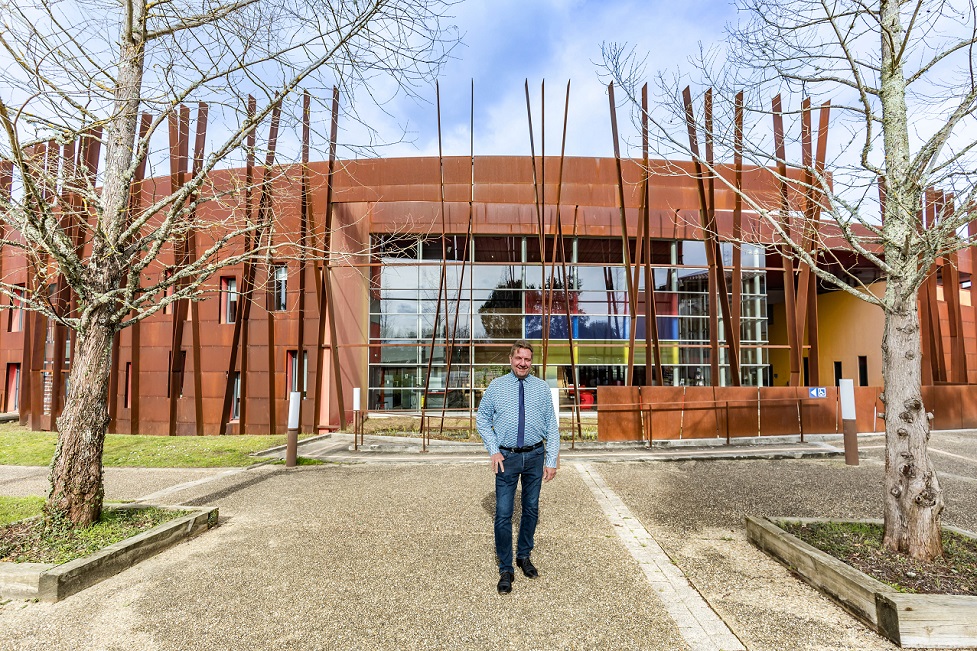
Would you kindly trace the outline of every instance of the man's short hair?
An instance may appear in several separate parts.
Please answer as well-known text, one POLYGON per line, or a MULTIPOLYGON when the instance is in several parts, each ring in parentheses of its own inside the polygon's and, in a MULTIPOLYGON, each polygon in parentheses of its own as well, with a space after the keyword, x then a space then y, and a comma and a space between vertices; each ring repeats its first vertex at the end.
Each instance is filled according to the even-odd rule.
POLYGON ((526 349, 530 351, 532 356, 534 352, 532 345, 529 341, 521 339, 514 342, 511 347, 509 356, 511 357, 515 354, 517 350, 522 349, 526 349))

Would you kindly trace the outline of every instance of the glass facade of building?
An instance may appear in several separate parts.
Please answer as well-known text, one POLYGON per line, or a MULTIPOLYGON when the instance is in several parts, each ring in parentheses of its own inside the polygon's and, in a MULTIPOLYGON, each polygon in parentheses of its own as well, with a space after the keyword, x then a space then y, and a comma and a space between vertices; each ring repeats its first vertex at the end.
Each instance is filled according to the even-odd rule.
MULTIPOLYGON (((636 284, 636 314, 631 314, 621 238, 565 238, 562 256, 551 237, 541 247, 539 237, 474 236, 468 243, 463 235, 441 238, 374 236, 371 267, 369 409, 420 410, 430 361, 427 408, 469 409, 492 379, 508 371, 508 354, 512 341, 526 338, 536 345, 536 373, 541 375, 544 313, 550 314, 545 378, 552 386, 562 388, 561 400, 569 404, 573 385, 569 337, 572 333, 581 406, 593 406, 599 385, 623 385, 626 379, 629 335, 635 319, 634 384, 645 384, 650 377, 645 366, 645 295, 643 278, 636 284), (444 290, 440 290, 442 260, 446 260, 444 290), (562 259, 566 259, 567 291, 563 282, 562 259), (446 359, 451 348, 450 379, 446 359)), ((668 385, 710 385, 708 269, 703 241, 653 240, 652 245, 654 292, 664 383, 668 385)), ((764 249, 746 244, 742 247, 741 380, 744 385, 764 385, 768 364, 767 297, 764 249)), ((730 384, 722 319, 719 324, 721 386, 730 384)), ((732 244, 721 245, 729 284, 731 277, 732 244)), ((636 258, 632 239, 631 261, 636 258)))

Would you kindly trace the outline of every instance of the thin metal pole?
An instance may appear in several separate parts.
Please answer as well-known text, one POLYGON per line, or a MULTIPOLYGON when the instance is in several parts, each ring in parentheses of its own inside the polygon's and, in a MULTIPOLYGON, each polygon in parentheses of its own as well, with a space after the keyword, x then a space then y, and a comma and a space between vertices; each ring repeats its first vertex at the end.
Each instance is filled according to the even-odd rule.
POLYGON ((312 212, 309 170, 311 127, 311 96, 307 90, 303 95, 301 160, 302 166, 301 175, 300 242, 300 253, 299 290, 296 359, 297 368, 294 372, 293 377, 297 376, 296 385, 300 387, 301 395, 299 402, 299 430, 302 426, 302 407, 308 390, 305 370, 308 366, 304 362, 306 352, 305 343, 306 297, 310 217, 312 212))
MULTIPOLYGON (((474 314, 474 250, 470 250, 468 262, 471 266, 471 280, 469 284, 469 335, 468 339, 469 345, 469 374, 468 378, 469 392, 469 437, 475 428, 474 421, 474 332, 473 322, 474 314)), ((468 225, 469 239, 473 238, 473 217, 475 174, 474 139, 474 82, 472 78, 471 83, 470 123, 470 163, 471 169, 468 225)))
MULTIPOLYGON (((644 84, 642 91, 642 141, 644 172, 644 206, 643 217, 645 238, 643 242, 645 266, 646 308, 645 312, 646 322, 645 332, 646 346, 646 381, 651 384, 652 377, 647 371, 647 365, 653 358, 653 370, 659 386, 663 385, 663 376, 659 335, 657 324, 657 313, 655 280, 651 262, 652 254, 650 227, 650 173, 648 119, 648 84, 644 84)), ((651 435, 651 423, 649 419, 649 440, 651 435)))
MULTIPOLYGON (((790 386, 800 386, 801 344, 796 337, 796 303, 794 270, 793 261, 788 252, 786 243, 779 247, 781 254, 784 280, 785 302, 790 364, 790 386)), ((789 210, 786 158, 784 139, 783 116, 781 105, 781 98, 778 94, 772 101, 772 114, 774 130, 774 141, 777 171, 779 178, 781 217, 782 226, 788 235, 793 235, 789 210)))
MULTIPOLYGON (((440 268, 440 275, 435 315, 432 330, 432 336, 425 377, 424 393, 421 408, 421 426, 422 452, 427 452, 429 434, 426 428, 425 418, 430 386, 430 380, 439 324, 441 307, 441 300, 446 284, 446 241, 444 169, 439 85, 436 81, 436 103, 439 153, 439 180, 442 254, 440 268)), ((446 377, 444 399, 447 400, 447 387, 448 383, 446 377)), ((443 429, 443 418, 441 425, 443 429)))
POLYGON ((537 169, 530 97, 527 78, 525 85, 525 91, 529 132, 535 205, 537 216, 537 228, 540 256, 541 273, 540 302, 540 311, 544 353, 547 333, 546 326, 547 316, 544 312, 542 299, 545 293, 545 246, 543 220, 539 182, 539 177, 537 173, 537 169))
MULTIPOLYGON (((630 247, 627 226, 625 197, 617 122, 616 106, 614 98, 613 82, 609 82, 608 90, 613 143, 618 185, 618 196, 620 208, 621 235, 623 246, 625 274, 630 312, 632 316, 636 311, 636 299, 630 271, 631 267, 630 247)), ((633 385, 634 350, 632 345, 627 352, 627 385, 633 385)))
MULTIPOLYGON (((249 254, 244 263, 240 296, 243 306, 235 321, 228 363, 227 378, 218 435, 225 435, 233 400, 234 376, 237 368, 239 353, 241 358, 239 394, 240 406, 238 434, 244 434, 246 427, 246 411, 247 399, 246 384, 248 351, 247 353, 248 326, 253 299, 255 264, 249 254)), ((246 137, 245 195, 244 202, 246 224, 252 224, 254 211, 253 203, 254 153, 256 141, 256 125, 252 125, 246 137)), ((245 238, 245 250, 251 255, 258 240, 258 235, 249 231, 245 238)), ((252 120, 257 108, 254 96, 248 96, 248 121, 252 120)))
POLYGON ((742 283, 742 202, 743 143, 744 96, 742 91, 737 94, 735 99, 734 154, 734 182, 736 190, 734 194, 734 205, 732 233, 733 244, 732 275, 732 303, 731 307, 732 325, 731 341, 739 357, 741 349, 742 283))
MULTIPOLYGON (((339 95, 338 87, 334 86, 332 96, 331 119, 324 227, 323 228, 322 253, 323 260, 320 274, 317 275, 318 321, 316 351, 316 384, 314 402, 314 428, 317 434, 321 424, 322 390, 324 383, 324 357, 325 329, 327 322, 330 329, 330 349, 341 429, 346 427, 341 371, 339 367, 338 342, 335 331, 334 313, 330 299, 330 271, 329 258, 331 254, 332 216, 332 201, 335 165, 337 154, 339 95)), ((358 448, 354 436, 354 450, 358 448)))
POLYGON ((566 314, 571 371, 574 390, 573 395, 573 409, 571 413, 571 449, 575 449, 575 441, 578 434, 582 440, 581 418, 579 397, 580 391, 575 359, 573 327, 573 317, 570 306, 569 287, 569 277, 567 272, 565 242, 563 235, 561 214, 562 186, 566 144, 570 90, 570 81, 568 81, 566 95, 561 149, 559 182, 557 188, 556 213, 556 235, 559 253, 560 257, 564 300, 564 310, 566 314))

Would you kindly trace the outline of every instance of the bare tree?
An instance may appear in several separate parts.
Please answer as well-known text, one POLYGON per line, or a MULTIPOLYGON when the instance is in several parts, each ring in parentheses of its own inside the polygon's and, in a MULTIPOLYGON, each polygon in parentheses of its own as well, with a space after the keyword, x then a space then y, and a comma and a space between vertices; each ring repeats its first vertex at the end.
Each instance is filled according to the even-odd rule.
MULTIPOLYGON (((71 329, 75 342, 64 409, 57 423, 59 438, 51 469, 51 491, 45 508, 47 517, 82 525, 98 520, 102 505, 102 447, 109 420, 107 403, 113 338, 121 330, 177 301, 184 306, 218 268, 268 255, 278 240, 269 235, 274 222, 270 210, 259 210, 256 218, 243 210, 241 197, 255 185, 269 182, 268 172, 248 185, 241 175, 214 172, 240 162, 255 126, 270 119, 276 129, 291 97, 301 88, 343 87, 347 98, 359 89, 381 105, 385 97, 433 77, 457 40, 452 29, 441 25, 452 0, 182 0, 111 2, 96 0, 0 0, 0 127, 0 175, 7 178, 0 202, 1 246, 19 251, 28 278, 21 286, 10 282, 10 268, 0 278, 0 291, 12 302, 71 329), (194 151, 173 151, 172 185, 144 193, 140 180, 156 158, 151 144, 154 133, 168 130, 189 143, 189 113, 182 104, 205 101, 198 112, 194 151), (221 220, 204 223, 198 213, 201 203, 225 201, 221 220), (147 272, 160 267, 160 255, 174 253, 183 261, 168 275, 147 272), (203 137, 209 113, 211 152, 204 156, 203 137), (198 250, 189 255, 193 234, 201 234, 198 250), (49 285, 57 279, 57 292, 49 294, 49 285)), ((272 170, 274 140, 270 138, 264 169, 272 170)))
MULTIPOLYGON (((977 12, 972 1, 933 0, 861 2, 857 0, 738 0, 739 23, 728 28, 728 48, 707 50, 692 63, 697 77, 717 94, 716 106, 730 107, 713 125, 695 124, 721 152, 741 151, 750 163, 767 168, 777 183, 791 184, 794 191, 815 198, 820 216, 813 229, 790 228, 791 201, 777 206, 739 192, 740 199, 772 230, 782 253, 809 265, 820 279, 882 308, 885 320, 882 338, 886 438, 884 545, 923 560, 942 555, 940 528, 943 494, 926 448, 931 424, 922 401, 921 341, 917 297, 938 259, 971 245, 974 195, 977 81, 974 74, 977 12), (786 155, 770 132, 771 116, 779 120, 785 112, 768 101, 783 93, 789 100, 830 101, 832 134, 838 134, 826 170, 811 158, 801 161, 788 179, 786 155), (831 253, 817 241, 824 224, 862 259, 874 264, 885 283, 884 293, 858 285, 842 266, 824 263, 831 253), (736 128, 736 107, 745 114, 744 126, 736 128), (939 187, 936 202, 924 191, 939 187)), ((689 155, 713 179, 736 191, 731 174, 689 143, 690 97, 674 79, 659 73, 658 83, 665 100, 649 115, 661 153, 689 155)), ((633 50, 618 44, 605 44, 604 66, 635 101, 645 62, 633 50)))

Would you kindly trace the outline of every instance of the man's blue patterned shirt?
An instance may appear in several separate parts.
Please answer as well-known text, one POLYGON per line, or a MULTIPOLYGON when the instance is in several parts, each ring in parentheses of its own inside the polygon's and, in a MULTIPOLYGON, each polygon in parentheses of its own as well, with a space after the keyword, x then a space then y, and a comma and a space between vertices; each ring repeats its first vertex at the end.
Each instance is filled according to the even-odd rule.
MULTIPOLYGON (((519 379, 511 372, 492 381, 483 396, 479 405, 476 421, 478 432, 489 455, 499 453, 499 446, 516 447, 518 425, 519 379)), ((550 388, 546 382, 530 374, 525 380, 525 420, 524 445, 532 445, 545 440, 545 467, 556 468, 560 442, 557 417, 554 412, 550 388)))

